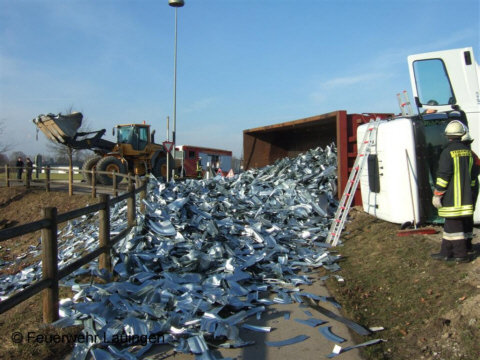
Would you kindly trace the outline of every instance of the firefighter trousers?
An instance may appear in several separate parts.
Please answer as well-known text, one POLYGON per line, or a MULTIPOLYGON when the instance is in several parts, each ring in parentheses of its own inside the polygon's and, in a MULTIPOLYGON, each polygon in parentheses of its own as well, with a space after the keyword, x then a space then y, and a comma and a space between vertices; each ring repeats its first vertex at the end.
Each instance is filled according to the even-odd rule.
POLYGON ((456 218, 445 218, 445 221, 443 235, 441 249, 440 253, 444 256, 448 257, 463 258, 467 257, 467 245, 466 238, 467 232, 472 231, 473 217, 458 217, 456 218))

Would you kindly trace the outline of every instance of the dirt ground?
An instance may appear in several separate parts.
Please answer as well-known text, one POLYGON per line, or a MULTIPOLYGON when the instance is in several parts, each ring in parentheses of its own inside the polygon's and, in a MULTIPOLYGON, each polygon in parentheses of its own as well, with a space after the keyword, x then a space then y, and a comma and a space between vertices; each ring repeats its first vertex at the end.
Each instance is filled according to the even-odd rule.
MULTIPOLYGON (((330 292, 342 306, 343 315, 367 327, 382 326, 385 330, 375 333, 372 339, 381 337, 387 342, 362 349, 362 356, 367 359, 477 359, 480 351, 480 262, 477 258, 467 264, 448 264, 430 259, 428 254, 439 251, 442 227, 435 227, 438 234, 397 237, 398 225, 384 222, 370 216, 359 209, 355 208, 350 211, 350 220, 342 238, 345 244, 334 249, 342 255, 341 270, 335 273, 325 272, 318 275, 330 275, 326 283, 330 292)), ((75 195, 71 197, 64 193, 1 187, 0 192, 0 229, 6 228, 40 219, 40 209, 45 206, 56 206, 61 213, 95 203, 90 195, 75 195)), ((0 358, 11 359, 63 359, 70 349, 66 348, 56 349, 46 345, 42 348, 16 347, 11 344, 10 337, 13 330, 22 331, 41 328, 41 299, 37 296, 0 316, 0 358)), ((28 264, 29 258, 17 259, 32 244, 37 246, 39 237, 37 233, 0 243, 0 261, 13 263, 1 272, 15 273, 28 264)), ((476 254, 480 254, 480 242, 474 238, 476 254)), ((357 343, 369 340, 364 337, 357 339, 357 343)), ((64 288, 62 297, 70 296, 64 288)))
MULTIPOLYGON (((57 207, 57 212, 62 213, 87 206, 98 201, 90 196, 92 195, 78 195, 68 196, 66 192, 54 191, 48 193, 43 189, 26 189, 23 187, 18 186, 8 188, 4 187, 0 187, 0 230, 41 219, 41 208, 50 206, 57 207)), ((8 271, 14 273, 31 263, 28 258, 18 259, 16 258, 26 252, 30 245, 37 245, 40 237, 40 231, 1 242, 0 245, 0 260, 3 262, 14 262, 16 265, 10 266, 8 271)), ((0 274, 6 271, 0 269, 0 274)), ((60 224, 60 228, 64 225, 60 224)))
MULTIPOLYGON (((442 261, 431 260, 428 254, 439 252, 442 234, 442 226, 435 226, 436 234, 398 237, 399 226, 379 220, 367 214, 357 207, 350 211, 350 220, 342 238, 345 245, 338 248, 344 259, 340 264, 342 270, 336 273, 346 279, 342 283, 333 278, 329 280, 328 287, 330 291, 343 306, 344 312, 351 318, 367 326, 382 326, 386 329, 380 335, 388 341, 378 346, 366 348, 361 352, 366 359, 479 359, 480 350, 480 261, 477 257, 480 252, 480 245, 478 236, 474 238, 474 246, 476 253, 472 255, 473 261, 467 264, 448 264, 442 261)), ((476 227, 474 233, 480 233, 476 227)))

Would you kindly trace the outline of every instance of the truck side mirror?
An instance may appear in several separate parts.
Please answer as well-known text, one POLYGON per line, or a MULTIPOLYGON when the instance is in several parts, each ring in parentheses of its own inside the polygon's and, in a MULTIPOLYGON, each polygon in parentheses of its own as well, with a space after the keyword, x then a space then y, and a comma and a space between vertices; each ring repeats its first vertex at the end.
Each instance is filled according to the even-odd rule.
POLYGON ((113 127, 112 130, 112 136, 115 136, 115 127, 113 127))
POLYGON ((415 97, 415 101, 417 108, 422 108, 423 106, 420 101, 419 98, 420 97, 415 97))

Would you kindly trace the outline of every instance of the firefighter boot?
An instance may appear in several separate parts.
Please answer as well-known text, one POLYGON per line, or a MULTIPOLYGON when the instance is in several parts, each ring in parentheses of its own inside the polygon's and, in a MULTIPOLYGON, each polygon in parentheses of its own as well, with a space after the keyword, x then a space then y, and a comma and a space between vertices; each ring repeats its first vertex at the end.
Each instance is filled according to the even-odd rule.
POLYGON ((447 261, 448 258, 449 260, 449 257, 441 254, 442 253, 437 253, 433 254, 430 254, 431 259, 436 260, 447 261))
POLYGON ((447 263, 469 263, 470 261, 469 257, 468 256, 466 257, 460 257, 462 258, 453 257, 446 260, 447 263))

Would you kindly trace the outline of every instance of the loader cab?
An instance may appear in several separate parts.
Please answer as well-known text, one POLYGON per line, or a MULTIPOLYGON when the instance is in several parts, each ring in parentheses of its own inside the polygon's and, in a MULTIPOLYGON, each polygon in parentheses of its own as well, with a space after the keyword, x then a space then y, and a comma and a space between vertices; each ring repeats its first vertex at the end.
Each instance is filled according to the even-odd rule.
POLYGON ((139 151, 144 150, 149 143, 150 134, 150 126, 142 124, 134 124, 130 125, 117 125, 117 144, 128 144, 132 145, 133 150, 139 151))

